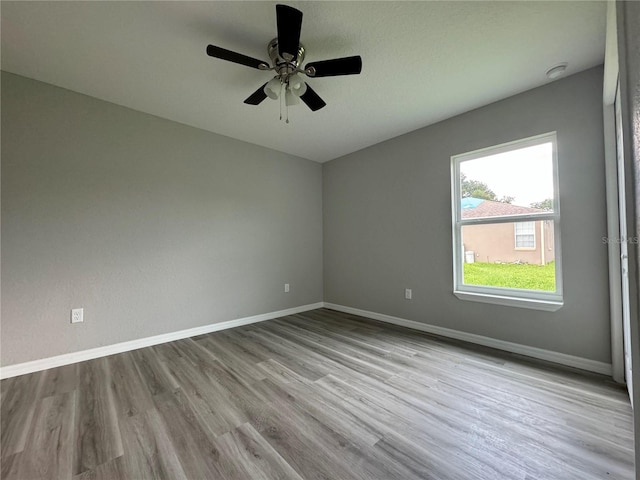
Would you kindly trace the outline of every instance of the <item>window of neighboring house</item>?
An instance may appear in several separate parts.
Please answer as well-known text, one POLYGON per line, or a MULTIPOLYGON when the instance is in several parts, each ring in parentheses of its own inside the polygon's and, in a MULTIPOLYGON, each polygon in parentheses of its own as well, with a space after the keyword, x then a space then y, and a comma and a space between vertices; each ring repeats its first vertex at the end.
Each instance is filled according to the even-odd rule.
POLYGON ((515 223, 515 249, 536 249, 535 238, 535 226, 536 222, 531 221, 529 222, 519 222, 515 223))
POLYGON ((563 303, 560 246, 560 216, 558 193, 556 133, 555 132, 476 151, 452 156, 454 294, 461 299, 554 311, 561 307, 563 303))

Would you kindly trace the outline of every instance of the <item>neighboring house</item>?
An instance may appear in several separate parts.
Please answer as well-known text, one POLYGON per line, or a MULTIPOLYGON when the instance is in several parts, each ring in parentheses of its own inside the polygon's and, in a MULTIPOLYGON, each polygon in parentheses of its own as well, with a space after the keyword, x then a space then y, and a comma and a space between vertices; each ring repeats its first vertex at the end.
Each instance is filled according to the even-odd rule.
MULTIPOLYGON (((477 225, 468 225, 463 227, 463 249, 465 253, 465 260, 468 264, 473 261, 494 263, 499 262, 511 263, 516 262, 543 265, 555 260, 553 222, 547 221, 514 222, 477 225)), ((510 215, 542 212, 542 210, 489 200, 467 197, 461 201, 463 219, 485 217, 502 217, 510 215)))

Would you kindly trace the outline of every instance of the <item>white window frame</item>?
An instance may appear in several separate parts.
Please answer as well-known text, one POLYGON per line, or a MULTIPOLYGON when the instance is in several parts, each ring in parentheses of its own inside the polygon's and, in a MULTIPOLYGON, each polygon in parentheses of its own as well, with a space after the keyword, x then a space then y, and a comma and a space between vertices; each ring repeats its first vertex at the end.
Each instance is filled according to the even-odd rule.
POLYGON ((537 221, 532 221, 530 222, 514 222, 514 249, 520 251, 535 251, 537 246, 536 238, 537 234, 536 230, 537 230, 537 221), (518 235, 530 235, 529 233, 525 234, 526 233, 518 233, 518 225, 523 223, 530 223, 533 227, 532 231, 533 237, 533 246, 531 247, 518 246, 518 235))
POLYGON ((451 156, 452 176, 453 264, 454 295, 463 300, 550 311, 556 311, 563 306, 562 266, 560 223, 560 216, 557 147, 556 131, 457 155, 451 156), (550 220, 554 224, 555 275, 556 291, 550 292, 490 286, 468 285, 463 283, 464 256, 462 238, 462 226, 474 225, 535 221, 550 220), (460 168, 461 164, 467 161, 542 144, 552 142, 553 196, 553 211, 512 215, 496 217, 462 218, 460 168))

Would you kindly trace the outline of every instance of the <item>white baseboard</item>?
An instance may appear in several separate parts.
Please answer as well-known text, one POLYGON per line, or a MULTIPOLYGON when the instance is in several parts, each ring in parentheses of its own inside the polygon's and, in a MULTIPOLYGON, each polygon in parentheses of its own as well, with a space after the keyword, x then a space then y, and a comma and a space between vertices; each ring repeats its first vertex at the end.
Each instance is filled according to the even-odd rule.
POLYGON ((496 339, 382 314, 326 302, 325 301, 287 309, 193 328, 81 351, 7 366, 0 368, 0 379, 3 379, 106 356, 222 330, 264 321, 321 308, 327 308, 413 329, 441 336, 469 342, 564 365, 610 376, 612 372, 611 364, 496 339))
POLYGON ((607 363, 547 350, 479 335, 446 328, 387 315, 325 302, 323 307, 338 311, 348 313, 429 333, 498 349, 531 357, 585 370, 610 376, 612 375, 612 365, 607 363))
POLYGON ((67 354, 6 366, 0 368, 0 379, 3 379, 97 358, 119 353, 204 334, 240 326, 264 321, 324 307, 323 301, 318 303, 247 317, 222 322, 139 339, 67 354))

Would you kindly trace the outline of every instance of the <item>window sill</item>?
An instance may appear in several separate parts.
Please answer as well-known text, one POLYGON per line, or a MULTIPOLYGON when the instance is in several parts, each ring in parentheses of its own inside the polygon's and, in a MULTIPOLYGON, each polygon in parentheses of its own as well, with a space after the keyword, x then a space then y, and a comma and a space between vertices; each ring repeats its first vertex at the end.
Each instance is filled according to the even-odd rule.
POLYGON ((563 305, 563 301, 532 299, 534 298, 522 298, 504 295, 500 295, 485 293, 480 293, 461 291, 453 291, 454 295, 461 300, 470 301, 508 306, 521 308, 525 308, 553 312, 559 310, 563 305))

